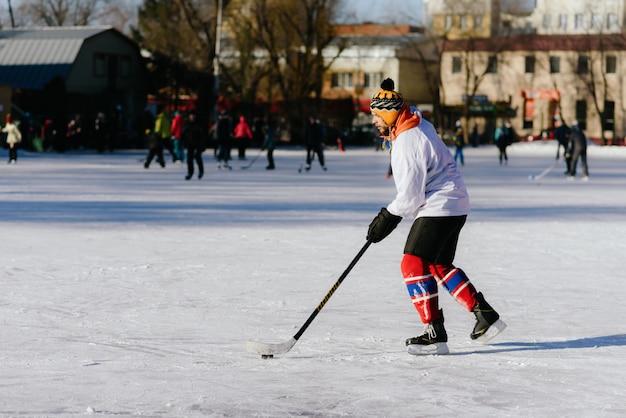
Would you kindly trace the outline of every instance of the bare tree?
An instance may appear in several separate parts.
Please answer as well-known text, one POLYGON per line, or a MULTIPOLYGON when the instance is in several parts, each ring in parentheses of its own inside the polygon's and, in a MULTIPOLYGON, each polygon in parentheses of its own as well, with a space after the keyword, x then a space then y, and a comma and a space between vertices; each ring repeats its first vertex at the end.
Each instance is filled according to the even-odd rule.
MULTIPOLYGON (((498 1, 492 2, 480 2, 472 0, 443 0, 439 6, 439 20, 434 22, 430 30, 441 39, 439 54, 454 51, 461 64, 460 68, 464 76, 463 88, 464 92, 463 117, 465 125, 464 132, 468 132, 469 121, 472 115, 471 108, 482 83, 490 73, 496 74, 499 67, 508 64, 503 61, 502 52, 505 48, 510 29, 501 27, 500 7, 498 1)), ((439 83, 441 100, 445 103, 446 86, 439 83)))
POLYGON ((599 128, 602 145, 608 144, 606 131, 611 131, 613 138, 615 133, 614 120, 608 121, 614 117, 611 113, 615 109, 607 109, 609 101, 615 104, 618 100, 617 93, 611 89, 609 80, 607 78, 607 62, 609 55, 617 62, 615 51, 622 51, 624 43, 624 32, 609 34, 610 29, 601 19, 597 19, 596 2, 588 0, 585 5, 586 14, 592 17, 590 21, 586 22, 587 34, 574 37, 571 41, 575 44, 571 51, 577 51, 579 54, 571 54, 571 67, 574 71, 575 77, 585 86, 585 90, 591 100, 599 121, 599 128), (614 51, 613 55, 609 51, 614 51))
MULTIPOLYGON (((305 103, 309 98, 319 99, 321 95, 323 75, 326 70, 323 51, 333 39, 332 21, 336 0, 234 0, 230 2, 223 0, 224 4, 224 46, 221 55, 219 70, 224 76, 225 83, 220 86, 220 94, 227 94, 241 101, 254 101, 261 86, 273 88, 271 94, 290 103, 287 107, 291 120, 302 119, 305 103)), ((212 64, 216 54, 217 1, 189 0, 145 0, 139 10, 137 27, 133 28, 133 36, 140 46, 152 53, 150 67, 158 85, 169 86, 170 93, 182 87, 210 90, 212 99, 217 99, 217 92, 213 90, 212 64)))
POLYGON ((202 114, 208 114, 208 110, 215 99, 213 92, 212 61, 215 54, 216 1, 207 2, 200 0, 145 0, 139 9, 137 26, 132 28, 132 36, 141 47, 150 52, 148 68, 154 85, 153 89, 159 92, 163 99, 176 101, 180 93, 199 93, 199 105, 202 114))
MULTIPOLYGON (((255 24, 256 20, 249 0, 233 0, 227 11, 226 23, 227 31, 229 35, 227 44, 228 52, 222 60, 221 70, 225 77, 224 84, 231 93, 244 102, 252 102, 258 97, 259 89, 263 80, 268 78, 271 72, 271 67, 266 54, 258 40, 258 31, 255 24)), ((272 97, 271 92, 268 96, 272 97)))
POLYGON ((575 76, 585 86, 585 90, 592 102, 593 107, 600 123, 600 133, 602 144, 607 145, 606 131, 614 131, 613 121, 609 121, 612 117, 607 111, 608 102, 616 102, 619 97, 614 96, 618 93, 613 91, 607 78, 607 63, 609 56, 617 61, 617 55, 609 52, 623 50, 624 39, 623 35, 601 34, 584 35, 578 38, 574 50, 578 52, 576 56, 572 54, 571 62, 575 76))
POLYGON ((402 51, 402 55, 411 54, 416 56, 418 65, 420 69, 420 77, 424 80, 424 84, 432 101, 433 111, 431 122, 436 126, 441 126, 442 105, 440 93, 444 88, 441 79, 441 70, 442 50, 443 42, 442 38, 435 36, 428 30, 424 37, 417 41, 409 40, 406 49, 402 51))
POLYGON ((337 0, 257 0, 251 3, 251 15, 255 18, 252 26, 256 31, 256 38, 260 46, 264 51, 271 69, 272 77, 282 98, 294 105, 287 108, 292 127, 292 133, 298 134, 304 117, 306 100, 312 97, 315 102, 315 110, 319 110, 324 73, 330 64, 324 62, 323 50, 328 47, 335 37, 332 26, 333 19, 336 12, 337 0))
POLYGON ((111 14, 120 9, 122 6, 119 0, 24 0, 18 8, 18 13, 26 24, 52 26, 85 26, 101 21, 111 14))

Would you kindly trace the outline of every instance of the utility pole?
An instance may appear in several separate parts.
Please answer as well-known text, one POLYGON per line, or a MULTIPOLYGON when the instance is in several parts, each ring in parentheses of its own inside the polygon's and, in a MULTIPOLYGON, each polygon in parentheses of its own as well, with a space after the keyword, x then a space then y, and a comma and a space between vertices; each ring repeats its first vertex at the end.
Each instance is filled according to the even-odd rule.
POLYGON ((222 16, 223 0, 218 0, 217 13, 216 30, 215 49, 215 53, 213 61, 214 83, 214 92, 215 98, 214 109, 213 113, 214 123, 217 123, 218 117, 218 108, 219 89, 220 83, 219 79, 220 73, 219 69, 220 59, 221 36, 222 16))
POLYGON ((14 28, 16 27, 11 3, 11 0, 6 0, 8 1, 8 5, 9 13, 11 21, 11 27, 14 28))

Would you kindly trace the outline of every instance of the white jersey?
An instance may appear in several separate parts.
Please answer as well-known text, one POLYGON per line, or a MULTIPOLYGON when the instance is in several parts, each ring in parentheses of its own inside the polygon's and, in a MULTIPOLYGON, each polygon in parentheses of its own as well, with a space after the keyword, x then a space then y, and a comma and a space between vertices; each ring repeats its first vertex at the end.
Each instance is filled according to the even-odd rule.
POLYGON ((391 162, 397 194, 394 200, 387 206, 387 210, 392 214, 406 218, 457 216, 470 214, 469 198, 465 185, 449 150, 439 136, 431 123, 421 118, 419 125, 398 134, 392 145, 391 162))

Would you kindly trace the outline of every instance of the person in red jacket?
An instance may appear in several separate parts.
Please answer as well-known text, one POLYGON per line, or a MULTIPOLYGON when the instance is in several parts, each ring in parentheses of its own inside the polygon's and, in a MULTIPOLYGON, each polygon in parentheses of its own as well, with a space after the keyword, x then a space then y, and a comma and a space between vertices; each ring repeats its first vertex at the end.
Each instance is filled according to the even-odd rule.
POLYGON ((183 129, 183 124, 184 120, 182 116, 179 111, 176 111, 172 120, 171 126, 172 146, 173 144, 174 157, 173 155, 174 162, 179 161, 184 161, 184 145, 181 141, 181 136, 183 129))
POLYGON ((238 156, 239 160, 245 160, 245 153, 247 146, 249 140, 252 139, 252 133, 249 126, 246 121, 244 116, 240 116, 239 123, 235 126, 234 131, 234 136, 237 143, 238 149, 238 156))

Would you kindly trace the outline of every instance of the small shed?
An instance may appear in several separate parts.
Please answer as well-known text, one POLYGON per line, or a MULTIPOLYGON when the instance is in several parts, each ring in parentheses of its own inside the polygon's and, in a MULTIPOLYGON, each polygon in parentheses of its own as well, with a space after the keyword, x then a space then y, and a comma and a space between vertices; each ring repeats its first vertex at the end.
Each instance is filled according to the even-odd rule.
POLYGON ((10 112, 19 117, 28 111, 34 123, 42 123, 46 119, 55 119, 60 126, 79 114, 87 133, 99 112, 106 114, 119 130, 119 141, 131 141, 133 122, 141 116, 146 96, 145 67, 137 44, 111 26, 83 26, 78 27, 37 27, 0 30, 0 85, 11 88, 12 104, 2 103, 1 117, 10 112))

